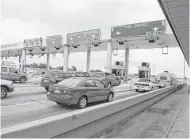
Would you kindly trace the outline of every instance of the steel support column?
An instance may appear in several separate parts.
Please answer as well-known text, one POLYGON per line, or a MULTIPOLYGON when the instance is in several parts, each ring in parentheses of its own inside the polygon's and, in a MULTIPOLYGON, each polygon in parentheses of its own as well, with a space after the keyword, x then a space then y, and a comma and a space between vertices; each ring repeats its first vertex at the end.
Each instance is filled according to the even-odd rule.
POLYGON ((128 77, 128 70, 129 66, 128 68, 129 62, 129 46, 128 42, 125 42, 125 77, 128 77))
POLYGON ((65 45, 67 46, 64 46, 64 66, 63 71, 67 72, 68 70, 68 65, 69 51, 69 46, 65 45))
POLYGON ((87 54, 86 67, 86 72, 90 72, 90 60, 91 52, 90 48, 87 48, 87 54))
POLYGON ((47 56, 46 67, 46 71, 49 71, 50 61, 50 53, 48 51, 47 56))
POLYGON ((107 53, 106 66, 106 72, 111 73, 112 71, 112 47, 113 43, 112 42, 108 42, 107 45, 107 53))
POLYGON ((24 72, 25 71, 26 61, 26 50, 24 49, 22 49, 22 53, 21 62, 21 72, 24 72))

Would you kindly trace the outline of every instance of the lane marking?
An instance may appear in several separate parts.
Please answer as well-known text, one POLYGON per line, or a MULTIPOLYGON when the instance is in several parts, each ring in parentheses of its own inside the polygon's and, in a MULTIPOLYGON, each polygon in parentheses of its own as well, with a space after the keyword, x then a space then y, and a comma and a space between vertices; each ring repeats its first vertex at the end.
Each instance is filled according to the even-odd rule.
POLYGON ((29 103, 25 103, 17 104, 13 105, 15 104, 2 106, 0 107, 11 107, 20 106, 29 105, 34 103, 38 103, 42 104, 47 102, 49 101, 44 101, 36 102, 38 101, 32 102, 32 101, 29 103))

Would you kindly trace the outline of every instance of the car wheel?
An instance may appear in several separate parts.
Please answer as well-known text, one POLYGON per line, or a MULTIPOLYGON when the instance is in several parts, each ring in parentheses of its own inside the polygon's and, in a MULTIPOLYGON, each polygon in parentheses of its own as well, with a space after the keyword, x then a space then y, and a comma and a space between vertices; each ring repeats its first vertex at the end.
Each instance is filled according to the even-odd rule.
POLYGON ((49 89, 49 87, 45 87, 46 91, 50 90, 49 89))
POLYGON ((26 77, 21 77, 19 81, 21 83, 25 83, 26 81, 26 77))
POLYGON ((140 90, 136 89, 134 90, 137 92, 140 90))
POLYGON ((112 88, 112 85, 110 81, 108 84, 108 88, 112 88))
POLYGON ((109 93, 106 101, 109 102, 113 101, 113 93, 109 93))
POLYGON ((8 88, 2 87, 1 88, 1 99, 2 99, 6 98, 8 90, 6 89, 8 88))
POLYGON ((87 104, 87 98, 84 96, 80 97, 80 98, 78 102, 77 107, 80 109, 85 108, 87 104))

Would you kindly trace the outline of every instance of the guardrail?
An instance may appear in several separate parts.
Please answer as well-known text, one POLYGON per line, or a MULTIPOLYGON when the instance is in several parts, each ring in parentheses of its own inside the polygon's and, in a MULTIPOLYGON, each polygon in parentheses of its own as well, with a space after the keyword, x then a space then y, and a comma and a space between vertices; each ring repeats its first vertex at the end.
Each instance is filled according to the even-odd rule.
POLYGON ((4 138, 54 138, 52 137, 59 138, 75 138, 84 137, 82 138, 91 137, 96 137, 98 133, 104 132, 107 128, 123 120, 134 116, 146 108, 149 107, 180 88, 184 87, 184 84, 180 84, 178 85, 165 88, 138 95, 125 98, 115 101, 98 105, 80 110, 78 110, 68 113, 43 119, 38 120, 23 124, 1 129, 1 137, 4 138))

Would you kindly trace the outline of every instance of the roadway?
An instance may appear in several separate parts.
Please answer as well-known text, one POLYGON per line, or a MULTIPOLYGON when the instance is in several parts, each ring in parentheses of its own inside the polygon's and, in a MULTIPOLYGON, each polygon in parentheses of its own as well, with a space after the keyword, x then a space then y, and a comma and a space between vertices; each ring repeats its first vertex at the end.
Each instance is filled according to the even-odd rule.
MULTIPOLYGON (((1 128, 3 128, 28 122, 36 120, 53 116, 77 110, 75 107, 71 106, 68 107, 64 106, 57 105, 56 103, 48 101, 46 96, 46 92, 44 88, 40 87, 39 85, 29 84, 25 84, 19 85, 21 84, 15 84, 15 91, 8 95, 8 97, 2 100, 1 101, 1 128)), ((116 100, 127 97, 135 95, 139 94, 138 93, 134 91, 119 91, 121 92, 117 92, 115 97, 114 100, 116 100)), ((92 106, 100 104, 101 103, 93 103, 95 104, 91 104, 87 107, 92 107, 92 106)), ((123 89, 123 87, 119 88, 115 90, 123 89)))

